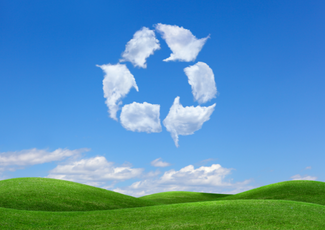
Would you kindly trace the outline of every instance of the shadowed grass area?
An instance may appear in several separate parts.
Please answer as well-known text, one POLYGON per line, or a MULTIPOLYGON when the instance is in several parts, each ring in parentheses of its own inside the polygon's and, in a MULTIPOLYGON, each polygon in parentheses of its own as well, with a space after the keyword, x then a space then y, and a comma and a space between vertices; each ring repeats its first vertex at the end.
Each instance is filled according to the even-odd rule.
POLYGON ((313 229, 325 229, 325 206, 301 202, 272 200, 233 200, 231 201, 213 201, 163 205, 147 207, 85 212, 52 212, 28 211, 0 208, 0 219, 1 229, 110 229, 206 229, 313 229))
POLYGON ((174 191, 172 192, 167 192, 157 193, 141 197, 138 198, 140 199, 147 200, 156 202, 164 204, 168 204, 183 203, 192 202, 209 201, 233 195, 222 194, 204 193, 194 192, 174 191))
POLYGON ((146 206, 155 204, 153 201, 141 200, 134 197, 95 187, 73 182, 61 180, 45 178, 13 178, 15 179, 1 180, 0 183, 0 207, 24 210, 53 211, 81 211, 104 210, 146 206))
POLYGON ((299 201, 318 204, 325 205, 325 182, 314 181, 304 180, 295 180, 293 181, 286 181, 264 186, 234 195, 221 198, 221 200, 226 200, 249 199, 262 199, 285 200, 299 201))

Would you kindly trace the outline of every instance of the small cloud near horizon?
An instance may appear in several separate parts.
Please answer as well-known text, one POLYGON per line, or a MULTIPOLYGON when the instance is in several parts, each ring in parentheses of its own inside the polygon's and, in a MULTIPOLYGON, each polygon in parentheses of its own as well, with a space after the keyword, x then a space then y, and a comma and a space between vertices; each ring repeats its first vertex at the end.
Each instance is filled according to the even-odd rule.
POLYGON ((144 170, 143 168, 132 168, 131 165, 125 166, 114 166, 114 162, 108 162, 104 156, 98 156, 96 157, 88 158, 75 161, 64 164, 60 164, 50 171, 48 176, 45 178, 51 178, 72 181, 82 183, 102 184, 108 181, 122 181, 133 178, 141 176, 144 170))
POLYGON ((289 177, 293 180, 317 180, 317 177, 309 176, 308 175, 302 176, 300 174, 296 174, 298 175, 295 175, 291 177, 289 177))
POLYGON ((59 148, 51 152, 47 150, 34 148, 32 149, 25 150, 10 152, 6 152, 0 153, 0 171, 4 171, 7 170, 11 171, 15 171, 18 166, 21 170, 24 166, 28 166, 63 160, 69 157, 79 156, 81 153, 90 151, 90 149, 86 148, 77 149, 73 150, 59 148))
POLYGON ((171 164, 167 162, 164 162, 160 159, 162 158, 158 158, 154 160, 151 162, 151 164, 152 166, 157 167, 166 167, 171 165, 171 164))
POLYGON ((199 166, 203 166, 207 163, 211 161, 215 161, 218 159, 216 158, 208 158, 210 159, 206 159, 199 162, 194 165, 199 166))

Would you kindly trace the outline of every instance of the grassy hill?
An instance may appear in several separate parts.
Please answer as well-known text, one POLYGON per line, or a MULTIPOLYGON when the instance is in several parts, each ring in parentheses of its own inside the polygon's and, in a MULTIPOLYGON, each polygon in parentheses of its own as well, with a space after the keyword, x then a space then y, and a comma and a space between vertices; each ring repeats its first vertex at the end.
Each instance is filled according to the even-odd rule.
POLYGON ((185 203, 177 204, 152 206, 146 207, 109 210, 85 212, 52 212, 28 211, 0 208, 0 219, 1 229, 91 229, 138 229, 142 230, 149 229, 235 229, 265 229, 269 230, 274 229, 325 229, 325 206, 321 205, 290 201, 268 200, 229 200, 225 201, 216 201, 185 203))
POLYGON ((231 196, 233 195, 221 194, 206 193, 192 192, 177 191, 173 191, 171 192, 167 192, 157 193, 141 197, 138 199, 153 201, 159 203, 166 204, 185 203, 192 202, 209 201, 214 200, 225 197, 231 196))
POLYGON ((24 210, 45 211, 81 211, 104 210, 146 206, 155 204, 153 201, 141 200, 134 197, 95 187, 73 182, 61 180, 45 178, 13 178, 15 179, 1 180, 0 183, 0 207, 24 210))
POLYGON ((289 181, 269 185, 234 195, 215 194, 188 192, 167 192, 154 194, 140 198, 136 198, 110 191, 77 183, 61 180, 41 178, 16 178, 0 181, 0 229, 7 229, 325 229, 325 183, 313 181, 289 181))
POLYGON ((234 195, 221 198, 223 200, 253 199, 263 199, 282 200, 286 200, 299 201, 318 204, 325 205, 325 184, 324 182, 304 180, 295 180, 293 181, 289 181, 281 182, 264 186, 234 195))

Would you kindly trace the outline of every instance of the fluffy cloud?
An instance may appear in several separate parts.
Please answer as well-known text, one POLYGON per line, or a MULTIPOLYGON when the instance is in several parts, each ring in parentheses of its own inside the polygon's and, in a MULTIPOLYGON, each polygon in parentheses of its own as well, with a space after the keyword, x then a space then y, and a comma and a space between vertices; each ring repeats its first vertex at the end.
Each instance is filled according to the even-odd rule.
POLYGON ((226 176, 230 174, 233 169, 224 168, 219 164, 213 164, 208 167, 203 166, 195 169, 193 165, 189 165, 177 171, 173 169, 166 172, 158 179, 148 179, 136 182, 129 186, 125 188, 118 188, 114 189, 114 191, 134 196, 142 196, 150 194, 159 192, 172 191, 193 191, 198 192, 221 193, 237 193, 243 191, 254 188, 247 185, 252 181, 246 180, 242 182, 232 183, 231 180, 227 181, 224 180, 226 176))
POLYGON ((142 29, 136 32, 131 40, 127 43, 126 48, 122 55, 123 59, 119 60, 122 61, 127 61, 131 62, 134 66, 138 66, 144 68, 146 68, 146 59, 151 55, 155 52, 153 51, 160 49, 159 40, 156 39, 154 31, 149 29, 145 27, 142 28, 142 29))
POLYGON ((294 180, 315 180, 318 178, 316 177, 310 176, 304 175, 306 176, 302 176, 298 174, 296 175, 295 175, 291 177, 293 181, 294 180))
POLYGON ((81 183, 91 184, 95 186, 99 184, 104 181, 117 180, 125 180, 140 176, 144 170, 140 168, 133 168, 129 165, 127 166, 115 167, 113 163, 107 161, 105 157, 101 156, 90 158, 72 162, 63 165, 59 165, 49 172, 51 173, 46 177, 51 178, 73 181, 81 183))
POLYGON ((190 135, 201 128, 204 122, 210 119, 211 114, 214 110, 215 104, 208 107, 204 107, 198 106, 197 107, 191 106, 184 107, 180 104, 179 97, 176 97, 172 106, 167 116, 164 120, 163 123, 166 128, 171 134, 176 146, 178 147, 178 135, 190 135))
POLYGON ((170 163, 166 162, 164 162, 160 159, 162 158, 158 158, 154 160, 151 162, 151 164, 152 166, 157 167, 165 167, 170 166, 170 163))
POLYGON ((192 66, 190 66, 185 68, 184 71, 188 78, 188 81, 191 86, 192 90, 192 93, 196 101, 200 103, 204 103, 210 100, 216 96, 217 90, 215 82, 214 75, 212 70, 207 64, 202 62, 199 62, 192 66))
POLYGON ((161 132, 162 128, 160 122, 160 105, 154 104, 150 104, 146 102, 140 103, 133 102, 133 103, 123 106, 120 117, 121 123, 124 128, 131 131, 145 132, 149 133, 156 132, 161 132))
POLYGON ((69 157, 78 155, 83 152, 89 151, 90 150, 86 148, 73 150, 59 148, 52 152, 50 152, 46 150, 41 150, 34 148, 35 149, 26 150, 11 152, 6 152, 0 153, 0 166, 4 167, 13 166, 27 166, 32 165, 41 164, 54 161, 59 161, 69 157))
POLYGON ((114 65, 110 64, 96 66, 100 67, 105 73, 103 81, 103 85, 104 97, 106 98, 106 102, 105 102, 109 109, 109 113, 111 118, 117 120, 116 114, 119 109, 119 105, 122 104, 121 99, 127 95, 133 86, 138 92, 138 87, 136 83, 135 79, 128 69, 125 64, 118 64, 114 65))
POLYGON ((172 53, 169 58, 164 59, 164 61, 176 61, 176 60, 189 62, 190 61, 194 61, 201 50, 206 41, 210 37, 208 36, 204 38, 198 39, 191 33, 191 31, 181 27, 169 25, 158 23, 155 27, 158 32, 162 34, 163 39, 165 40, 169 48, 171 49, 172 53))

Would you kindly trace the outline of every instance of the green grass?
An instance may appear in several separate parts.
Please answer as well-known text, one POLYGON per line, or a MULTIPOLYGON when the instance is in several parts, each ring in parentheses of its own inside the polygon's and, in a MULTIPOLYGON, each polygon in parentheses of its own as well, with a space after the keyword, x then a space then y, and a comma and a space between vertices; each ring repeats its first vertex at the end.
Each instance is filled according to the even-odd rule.
POLYGON ((168 192, 154 194, 140 198, 136 198, 94 187, 67 181, 42 178, 17 178, 0 181, 0 229, 325 229, 325 183, 313 181, 292 181, 277 183, 234 195, 215 194, 186 192, 168 192))
POLYGON ((209 201, 219 199, 225 197, 231 196, 233 195, 221 194, 205 193, 191 192, 177 191, 174 191, 170 192, 165 192, 153 194, 141 197, 139 199, 147 200, 152 201, 163 204, 167 204, 184 203, 192 202, 209 201))
POLYGON ((13 178, 15 179, 1 180, 0 183, 0 207, 24 210, 45 211, 81 211, 104 210, 146 206, 151 205, 155 205, 155 203, 150 201, 142 200, 136 198, 111 191, 95 187, 73 182, 61 180, 45 178, 13 178))
POLYGON ((169 229, 277 229, 325 229, 325 206, 300 202, 271 200, 235 200, 233 201, 213 201, 175 204, 136 208, 120 209, 104 211, 80 212, 51 212, 27 211, 8 209, 0 209, 0 219, 1 229, 169 229))
POLYGON ((302 180, 297 180, 293 181, 287 181, 273 184, 264 186, 244 192, 232 196, 228 196, 220 199, 224 200, 250 199, 263 199, 282 200, 286 200, 299 201, 318 204, 325 205, 325 182, 302 180))

